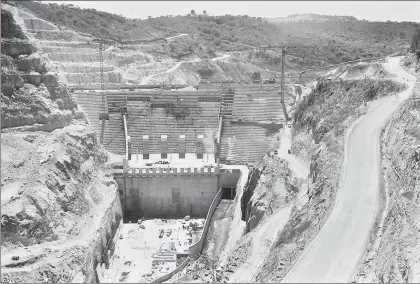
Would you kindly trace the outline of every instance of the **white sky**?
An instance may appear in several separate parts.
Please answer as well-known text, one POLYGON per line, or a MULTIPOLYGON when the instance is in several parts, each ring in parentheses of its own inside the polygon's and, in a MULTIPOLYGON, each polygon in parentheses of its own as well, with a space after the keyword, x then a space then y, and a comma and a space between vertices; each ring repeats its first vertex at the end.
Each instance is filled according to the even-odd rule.
MULTIPOLYGON (((193 8, 197 14, 205 10, 211 15, 243 15, 256 16, 270 18, 287 16, 293 14, 310 13, 326 15, 353 16, 359 19, 365 19, 371 21, 396 21, 400 22, 405 21, 420 22, 420 1, 308 1, 57 1, 58 4, 62 3, 71 4, 84 8, 91 8, 102 11, 122 15, 128 18, 138 18, 145 19, 149 16, 155 17, 165 15, 187 15, 193 8)), ((55 1, 43 1, 43 3, 47 2, 57 2, 55 1)))

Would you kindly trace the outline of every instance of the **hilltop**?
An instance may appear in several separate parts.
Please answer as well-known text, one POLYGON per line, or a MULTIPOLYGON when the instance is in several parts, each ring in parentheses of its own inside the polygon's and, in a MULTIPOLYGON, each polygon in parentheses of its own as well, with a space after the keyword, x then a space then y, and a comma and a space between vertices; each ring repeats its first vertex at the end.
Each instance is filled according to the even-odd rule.
POLYGON ((350 16, 332 16, 328 15, 308 14, 295 14, 284 17, 280 17, 272 18, 269 20, 272 22, 303 22, 308 21, 313 22, 342 21, 356 21, 358 20, 354 17, 350 16))

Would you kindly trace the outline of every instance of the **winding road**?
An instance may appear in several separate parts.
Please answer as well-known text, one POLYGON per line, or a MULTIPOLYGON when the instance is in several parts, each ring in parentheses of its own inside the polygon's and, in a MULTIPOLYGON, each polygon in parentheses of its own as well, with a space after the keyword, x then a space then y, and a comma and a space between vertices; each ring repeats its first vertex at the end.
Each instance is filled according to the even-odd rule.
POLYGON ((339 190, 336 197, 335 205, 328 220, 310 245, 306 247, 303 253, 283 280, 284 283, 327 282, 351 282, 355 275, 359 262, 364 254, 369 239, 369 235, 379 211, 380 191, 380 153, 379 140, 381 129, 398 106, 411 95, 415 77, 408 73, 399 64, 401 57, 391 57, 385 65, 388 72, 398 75, 394 80, 409 85, 406 90, 396 95, 383 98, 371 103, 367 114, 357 120, 347 132, 345 151, 345 156, 339 190))

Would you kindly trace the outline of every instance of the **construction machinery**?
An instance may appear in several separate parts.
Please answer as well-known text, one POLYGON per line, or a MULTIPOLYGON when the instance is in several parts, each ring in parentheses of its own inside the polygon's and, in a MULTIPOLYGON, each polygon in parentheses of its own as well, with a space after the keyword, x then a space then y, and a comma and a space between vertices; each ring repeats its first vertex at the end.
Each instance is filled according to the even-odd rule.
POLYGON ((275 84, 276 82, 275 78, 271 78, 267 79, 264 79, 263 84, 275 84))
POLYGON ((255 84, 261 84, 261 72, 254 72, 252 75, 252 83, 255 84))

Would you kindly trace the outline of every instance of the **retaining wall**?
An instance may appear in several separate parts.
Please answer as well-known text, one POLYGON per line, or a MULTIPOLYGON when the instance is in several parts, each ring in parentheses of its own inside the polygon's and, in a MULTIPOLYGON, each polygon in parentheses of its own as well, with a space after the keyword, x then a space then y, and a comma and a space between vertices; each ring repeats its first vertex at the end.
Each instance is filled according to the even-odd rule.
POLYGON ((114 178, 117 182, 120 190, 123 194, 122 198, 124 211, 129 219, 140 217, 145 215, 158 217, 175 216, 181 217, 188 215, 199 217, 205 216, 214 196, 217 193, 219 173, 217 168, 209 168, 139 168, 125 169, 123 174, 114 173, 114 178))

